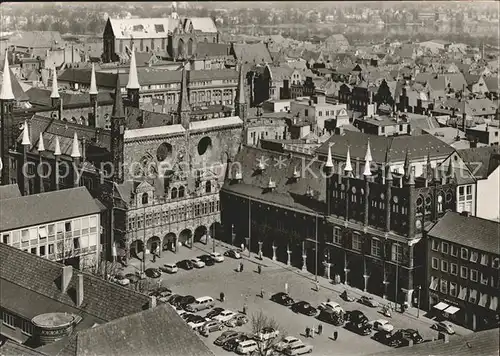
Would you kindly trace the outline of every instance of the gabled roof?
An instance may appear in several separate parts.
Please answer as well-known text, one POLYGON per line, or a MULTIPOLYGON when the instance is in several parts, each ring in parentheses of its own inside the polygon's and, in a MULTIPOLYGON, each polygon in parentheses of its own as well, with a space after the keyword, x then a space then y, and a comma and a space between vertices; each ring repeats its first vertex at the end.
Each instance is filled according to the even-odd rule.
POLYGON ((487 147, 479 147, 459 150, 457 151, 460 156, 469 169, 474 175, 477 179, 486 179, 498 166, 499 162, 500 148, 493 146, 489 146, 487 147))
POLYGON ((290 67, 286 65, 282 65, 278 66, 269 65, 270 72, 272 80, 275 81, 282 81, 290 78, 294 70, 290 67))
POLYGON ((0 200, 15 198, 21 197, 22 196, 20 192, 19 187, 17 184, 8 184, 10 185, 6 185, 0 186, 0 200))
POLYGON ((205 58, 226 56, 230 54, 229 53, 230 45, 228 44, 222 43, 200 42, 196 44, 196 58, 205 58))
POLYGON ((422 159, 427 157, 430 149, 431 157, 440 157, 447 156, 455 150, 432 135, 404 136, 389 137, 368 135, 369 134, 354 132, 345 132, 345 135, 334 135, 324 144, 317 150, 318 154, 326 156, 328 150, 329 144, 332 144, 331 149, 334 159, 345 159, 347 151, 347 146, 350 146, 351 159, 355 159, 364 160, 368 139, 370 140, 370 144, 373 160, 374 162, 381 163, 385 162, 386 149, 389 148, 389 155, 392 162, 404 162, 407 149, 412 159, 422 159))
MULTIPOLYGON (((37 314, 49 312, 56 312, 61 309, 47 310, 45 303, 36 303, 36 298, 40 297, 44 301, 51 300, 51 307, 60 308, 72 308, 80 311, 80 315, 84 317, 88 316, 101 322, 109 321, 142 311, 148 307, 149 300, 148 296, 106 281, 99 277, 85 272, 79 271, 84 277, 84 297, 83 304, 78 308, 74 297, 77 281, 76 271, 73 272, 73 277, 70 282, 67 291, 63 293, 60 288, 60 278, 62 274, 62 264, 35 255, 1 243, 0 248, 0 280, 4 283, 10 283, 17 291, 17 300, 26 291, 32 292, 35 300, 31 300, 30 311, 37 314)), ((1 298, 2 305, 8 303, 17 303, 21 301, 1 298)), ((4 292, 2 287, 0 293, 4 292)))
MULTIPOLYGON (((58 77, 58 82, 82 83, 83 84, 90 85, 91 79, 91 68, 80 69, 78 68, 70 68, 65 70, 58 77)), ((116 74, 112 73, 105 73, 96 71, 96 83, 98 87, 114 88, 116 81, 116 74)), ((128 81, 120 81, 125 86, 128 81)))
POLYGON ((135 39, 146 38, 165 38, 168 36, 168 32, 174 30, 178 24, 178 21, 168 17, 163 18, 149 18, 127 19, 115 19, 109 18, 108 20, 111 26, 114 35, 116 39, 126 39, 130 40, 131 38, 135 39))
POLYGON ((134 314, 91 328, 78 332, 73 338, 74 346, 71 351, 66 350, 65 355, 82 356, 96 356, 107 355, 111 356, 134 355, 169 356, 213 356, 213 354, 203 342, 177 314, 169 304, 162 305, 134 314))
POLYGON ((239 61, 250 63, 271 63, 272 59, 268 49, 264 43, 257 43, 253 44, 234 44, 233 46, 236 59, 239 61))
POLYGON ((30 348, 26 346, 13 341, 8 339, 0 348, 0 356, 44 356, 45 354, 36 350, 30 348))
POLYGON ((500 224, 495 221, 483 219, 471 216, 464 216, 455 212, 447 212, 428 232, 429 236, 434 237, 466 246, 482 251, 486 251, 498 255, 499 251, 499 243, 498 238, 500 235, 500 224))
POLYGON ((5 231, 62 220, 88 215, 100 213, 100 209, 96 204, 93 198, 85 187, 77 187, 63 190, 6 199, 2 199, 2 212, 0 215, 0 230, 5 231))
POLYGON ((484 80, 489 92, 492 92, 499 93, 499 87, 498 78, 496 77, 486 77, 488 78, 484 78, 484 80))
POLYGON ((192 17, 187 20, 190 20, 194 30, 196 31, 200 31, 204 33, 215 33, 217 32, 217 28, 212 18, 208 17, 192 17))
MULTIPOLYGON (((66 93, 62 92, 60 94, 63 104, 63 108, 78 108, 89 107, 91 106, 90 97, 89 93, 71 94, 66 93)), ((28 95, 30 103, 42 106, 52 107, 51 98, 50 99, 51 90, 34 87, 29 89, 26 94, 28 95)), ((97 98, 98 106, 105 105, 109 105, 113 103, 113 99, 109 92, 98 92, 97 98)))

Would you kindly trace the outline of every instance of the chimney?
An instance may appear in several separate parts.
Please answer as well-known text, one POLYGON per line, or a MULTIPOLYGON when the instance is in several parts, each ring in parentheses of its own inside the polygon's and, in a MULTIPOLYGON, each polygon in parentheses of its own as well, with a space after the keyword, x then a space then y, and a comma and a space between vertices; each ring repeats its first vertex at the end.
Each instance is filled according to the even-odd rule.
POLYGON ((76 288, 76 303, 77 307, 80 307, 82 305, 84 297, 84 275, 80 273, 79 275, 78 273, 78 282, 76 288))
POLYGON ((62 267, 61 286, 61 292, 64 293, 66 292, 73 275, 73 270, 72 266, 64 266, 62 267))
POLYGON ((151 308, 155 308, 157 305, 157 300, 155 296, 150 296, 149 302, 149 306, 150 310, 151 308))

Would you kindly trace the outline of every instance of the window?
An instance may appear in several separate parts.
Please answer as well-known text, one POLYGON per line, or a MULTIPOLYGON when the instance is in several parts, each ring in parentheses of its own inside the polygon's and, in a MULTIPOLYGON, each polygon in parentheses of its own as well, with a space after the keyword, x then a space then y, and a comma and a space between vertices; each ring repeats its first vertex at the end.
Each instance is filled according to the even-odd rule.
POLYGON ((354 233, 352 237, 352 249, 360 251, 362 248, 362 241, 361 237, 358 233, 354 233))
POLYGON ((48 251, 49 255, 54 254, 54 244, 49 244, 48 247, 48 251))
POLYGON ((431 282, 429 286, 429 289, 434 290, 436 290, 439 282, 439 279, 433 276, 431 276, 431 282))
POLYGON ((46 254, 46 247, 43 245, 39 247, 40 256, 45 256, 46 254))
POLYGON ((432 260, 432 268, 437 270, 438 268, 439 270, 439 260, 437 258, 433 257, 432 260))
POLYGON ((477 303, 477 290, 471 289, 469 295, 469 302, 474 304, 477 303))
POLYGON ((442 279, 440 281, 440 292, 446 294, 448 294, 448 282, 446 280, 442 279))
POLYGON ((465 248, 461 248, 461 258, 467 260, 468 258, 468 250, 465 248))
POLYGON ((333 243, 342 245, 342 232, 340 228, 338 227, 334 227, 333 230, 333 243))
POLYGON ((479 256, 478 252, 474 251, 471 251, 470 256, 470 261, 474 263, 476 263, 478 260, 479 256))
POLYGON ((458 247, 454 245, 451 245, 451 254, 452 256, 457 257, 458 255, 458 247))
POLYGON ((439 241, 438 241, 434 239, 432 241, 432 250, 437 251, 439 251, 440 244, 439 241))
POLYGON ((22 320, 22 325, 21 327, 22 333, 30 336, 34 333, 33 332, 34 328, 32 323, 31 322, 26 320, 22 320))
POLYGON ((447 242, 443 242, 441 248, 442 253, 448 254, 449 244, 447 242))
POLYGON ((448 261, 444 260, 442 260, 441 263, 441 269, 442 271, 447 273, 448 271, 448 261))
POLYGON ((318 116, 322 117, 320 116, 322 116, 322 111, 318 111, 318 116))
POLYGON ((184 186, 180 186, 178 190, 178 196, 179 198, 183 198, 185 194, 185 190, 184 186))
POLYGON ((381 242, 377 239, 372 239, 371 252, 372 255, 374 256, 381 257, 381 242))
POLYGON ((480 263, 485 266, 489 265, 488 264, 488 255, 484 254, 481 254, 481 261, 480 263))
POLYGON ((2 313, 2 320, 4 325, 11 327, 15 327, 15 318, 13 315, 9 314, 4 311, 2 313))
POLYGON ((460 286, 460 289, 459 293, 458 298, 462 300, 465 300, 467 295, 467 288, 462 286, 460 286))
POLYGON ((2 238, 2 242, 5 244, 9 244, 10 236, 10 234, 6 233, 8 234, 3 234, 2 238))
POLYGON ((472 281, 477 282, 478 280, 478 271, 474 269, 471 269, 470 272, 470 278, 472 281))
POLYGON ((89 220, 90 232, 94 232, 97 231, 97 219, 94 215, 93 217, 90 217, 89 220))
POLYGON ((461 278, 467 279, 468 277, 468 268, 464 266, 461 266, 461 273, 460 271, 461 278))
POLYGON ((176 199, 178 196, 178 192, 177 188, 173 187, 175 188, 172 188, 171 193, 171 199, 176 199))
POLYGON ((307 118, 308 115, 308 108, 307 110, 306 108, 304 113, 307 118))
POLYGON ((32 247, 30 251, 30 253, 36 255, 37 253, 37 247, 32 247))
POLYGON ((71 232, 72 230, 72 222, 70 221, 66 222, 65 223, 65 232, 71 232))
POLYGON ((205 185, 205 189, 206 193, 211 193, 212 187, 211 181, 206 181, 205 185))
POLYGON ((392 261, 398 262, 402 262, 402 253, 403 247, 399 244, 393 244, 392 247, 392 261))
POLYGON ((488 285, 488 276, 483 273, 481 273, 481 281, 480 279, 481 284, 488 285))
POLYGON ((457 296, 457 284, 453 282, 450 282, 449 288, 449 292, 450 296, 455 297, 457 296))
POLYGON ((399 126, 399 131, 403 131, 403 126, 401 123, 399 126))
POLYGON ((450 266, 450 273, 453 275, 457 275, 458 273, 458 268, 457 264, 453 263, 451 263, 450 266))
POLYGON ((492 268, 496 268, 497 269, 499 268, 500 262, 499 258, 495 258, 492 262, 492 268))

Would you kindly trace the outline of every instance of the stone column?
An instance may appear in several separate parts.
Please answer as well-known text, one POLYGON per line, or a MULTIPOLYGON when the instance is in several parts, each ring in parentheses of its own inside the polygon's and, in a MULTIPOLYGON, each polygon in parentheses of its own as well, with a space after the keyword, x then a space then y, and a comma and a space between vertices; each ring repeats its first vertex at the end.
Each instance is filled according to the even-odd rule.
POLYGON ((274 245, 274 244, 273 242, 272 249, 273 253, 272 258, 273 261, 276 261, 277 259, 276 252, 277 248, 278 247, 274 245))
POLYGON ((262 248, 263 243, 264 242, 260 241, 258 243, 259 252, 258 250, 259 259, 261 259, 262 261, 263 257, 262 248))
POLYGON ((292 251, 289 248, 289 246, 287 246, 287 265, 290 266, 291 264, 291 255, 292 251))

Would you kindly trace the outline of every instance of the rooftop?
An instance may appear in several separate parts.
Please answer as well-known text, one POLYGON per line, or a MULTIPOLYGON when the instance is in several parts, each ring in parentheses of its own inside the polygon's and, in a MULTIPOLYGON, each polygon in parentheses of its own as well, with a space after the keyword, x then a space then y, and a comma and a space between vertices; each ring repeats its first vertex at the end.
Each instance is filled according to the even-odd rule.
POLYGON ((161 126, 145 128, 126 130, 124 136, 124 140, 132 140, 137 138, 157 136, 172 135, 182 134, 186 131, 180 123, 175 125, 161 126))
POLYGON ((168 32, 174 30, 178 24, 178 21, 168 17, 163 18, 149 18, 127 19, 115 19, 109 18, 108 20, 114 35, 118 39, 128 39, 132 38, 136 39, 145 38, 165 38, 168 36, 168 32))
POLYGON ((428 232, 428 236, 437 238, 455 243, 482 251, 486 251, 495 254, 499 254, 499 248, 500 224, 494 221, 479 218, 471 216, 464 216, 458 213, 452 212, 447 212, 428 232))
POLYGON ((498 166, 500 162, 500 148, 497 146, 489 146, 485 147, 481 147, 465 149, 458 150, 458 153, 464 162, 469 168, 476 178, 483 179, 487 178, 498 166))
POLYGON ((85 187, 78 187, 69 189, 6 199, 2 200, 2 205, 0 217, 0 226, 2 231, 7 231, 40 224, 68 219, 76 217, 100 213, 100 209, 88 191, 85 187))

